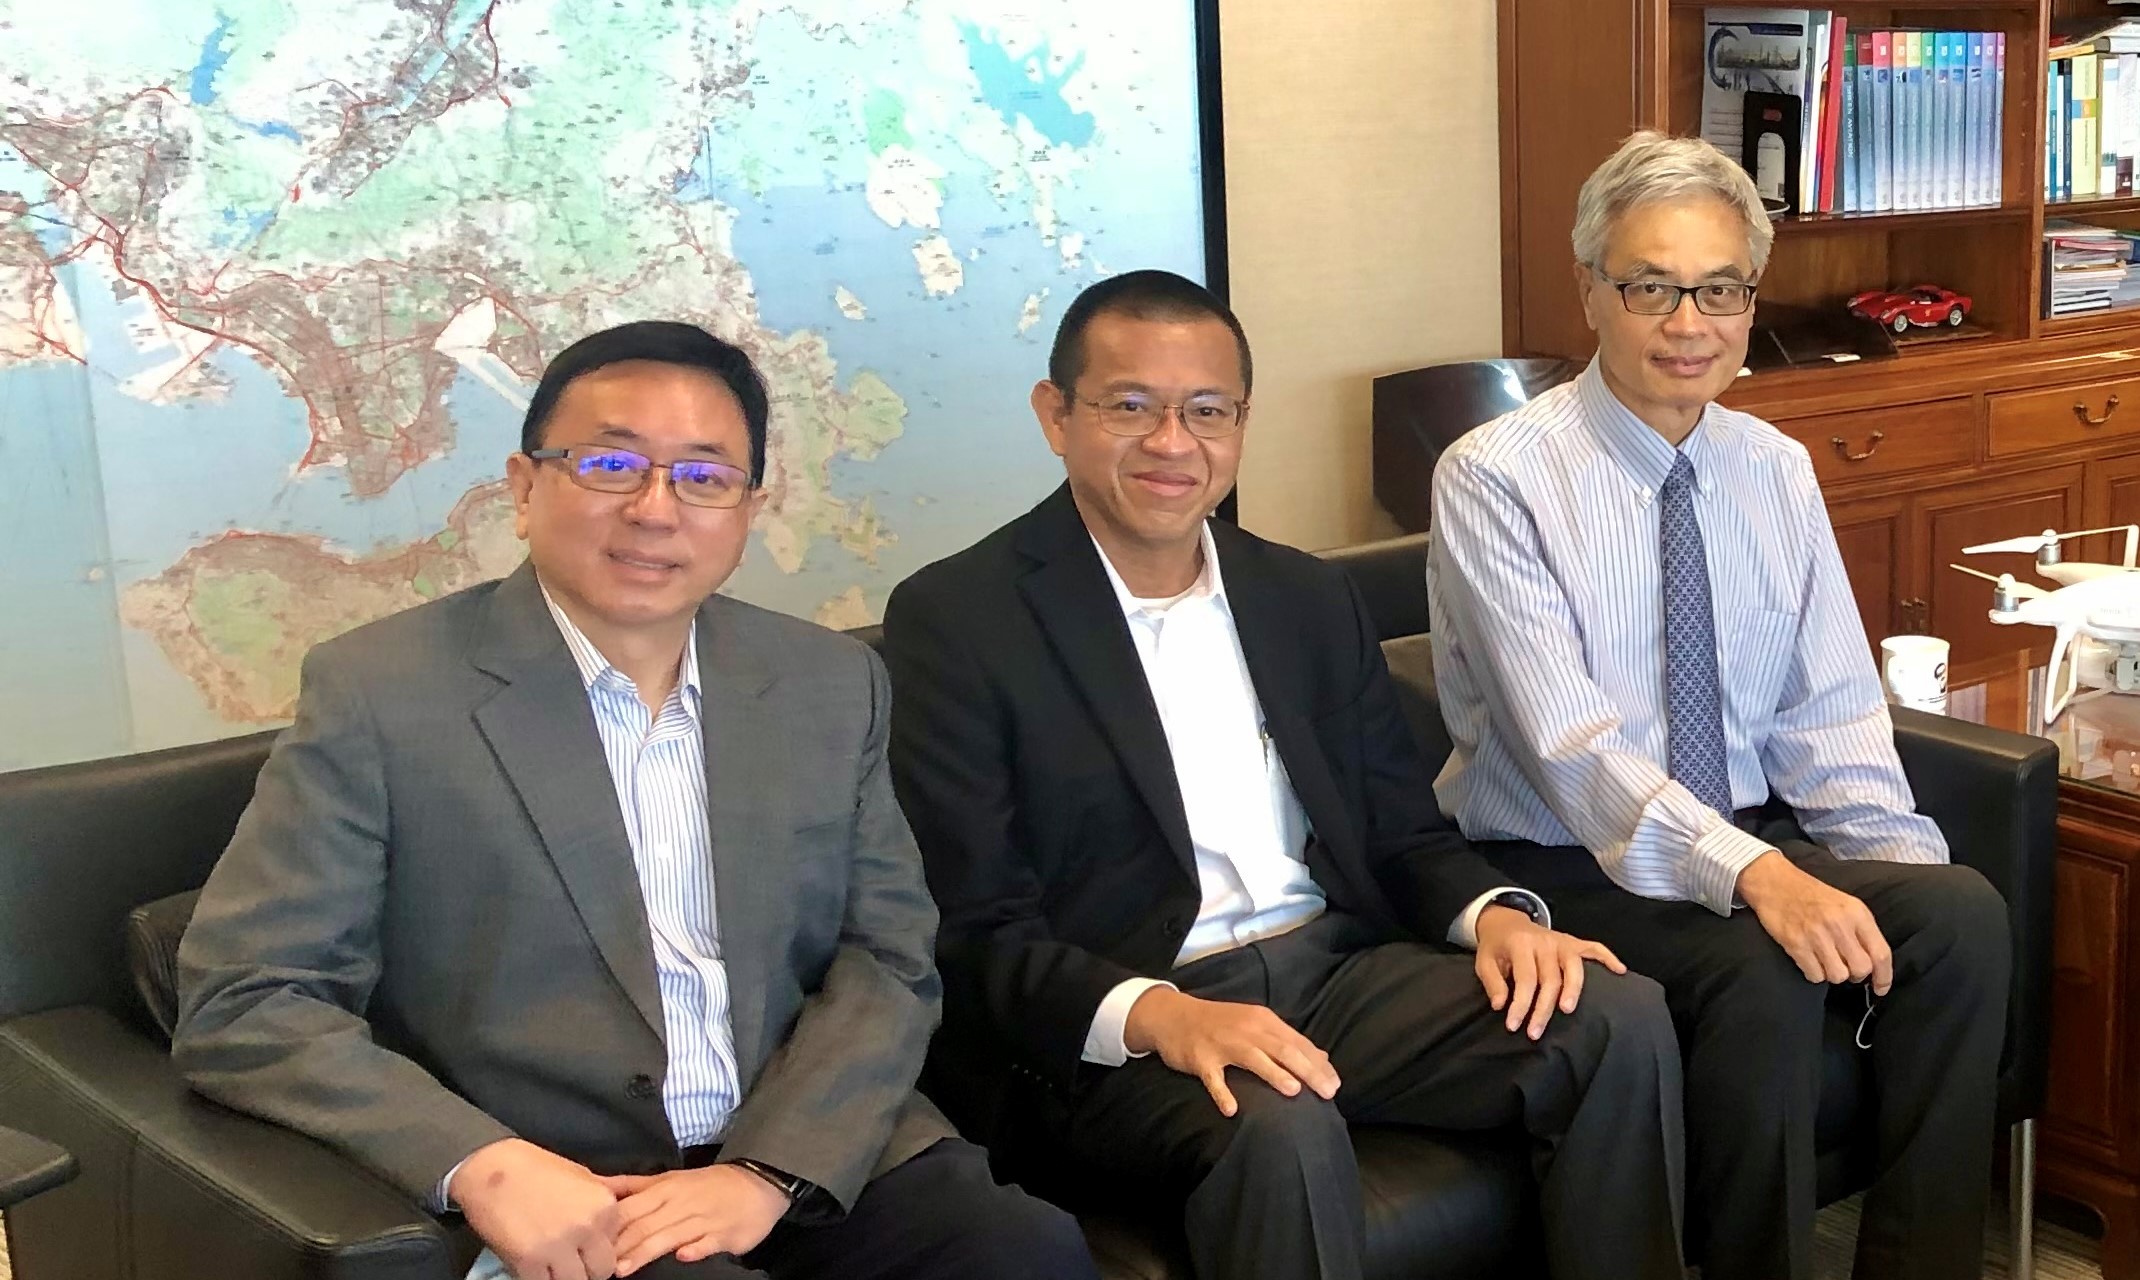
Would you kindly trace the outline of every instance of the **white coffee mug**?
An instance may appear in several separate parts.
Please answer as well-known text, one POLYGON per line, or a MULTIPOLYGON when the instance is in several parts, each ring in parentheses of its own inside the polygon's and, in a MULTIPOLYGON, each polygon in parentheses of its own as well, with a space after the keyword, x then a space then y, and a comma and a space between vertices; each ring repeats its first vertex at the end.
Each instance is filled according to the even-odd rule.
POLYGON ((1947 710, 1947 675, 1950 642, 1936 637, 1920 635, 1890 636, 1881 642, 1883 679, 1890 703, 1942 714, 1947 710))

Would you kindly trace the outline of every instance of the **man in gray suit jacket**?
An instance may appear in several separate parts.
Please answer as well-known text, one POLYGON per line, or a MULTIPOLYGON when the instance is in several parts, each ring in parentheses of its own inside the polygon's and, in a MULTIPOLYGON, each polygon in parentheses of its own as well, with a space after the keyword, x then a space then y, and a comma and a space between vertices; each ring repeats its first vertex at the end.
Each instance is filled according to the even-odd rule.
POLYGON ((990 1179, 983 1152, 962 1142, 913 1086, 940 1009, 932 905, 887 776, 887 678, 872 652, 849 638, 712 594, 736 567, 762 494, 768 393, 746 355, 692 325, 642 322, 583 338, 544 371, 508 472, 530 561, 510 577, 427 604, 319 646, 306 660, 298 718, 263 770, 254 800, 205 890, 181 949, 177 1062, 203 1094, 318 1137, 440 1210, 458 1210, 486 1247, 475 1273, 547 1280, 659 1275, 983 1280, 1006 1275, 1089 1279, 1094 1269, 1072 1219, 990 1179))

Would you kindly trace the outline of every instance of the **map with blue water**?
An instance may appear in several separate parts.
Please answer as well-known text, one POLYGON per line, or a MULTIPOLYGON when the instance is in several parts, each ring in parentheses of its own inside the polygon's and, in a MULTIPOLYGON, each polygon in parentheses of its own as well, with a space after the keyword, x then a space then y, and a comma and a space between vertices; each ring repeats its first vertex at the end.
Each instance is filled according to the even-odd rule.
POLYGON ((1026 509, 1061 477, 1025 404, 1064 304, 1109 272, 1156 265, 1200 277, 1203 259, 1193 3, 1036 5, 1001 0, 347 0, 326 10, 288 0, 0 0, 0 547, 0 770, 205 740, 287 721, 308 648, 365 621, 510 571, 523 558, 501 478, 529 392, 546 359, 587 331, 647 316, 695 321, 750 350, 774 390, 768 503, 731 592, 838 627, 874 620, 894 583, 1026 509))

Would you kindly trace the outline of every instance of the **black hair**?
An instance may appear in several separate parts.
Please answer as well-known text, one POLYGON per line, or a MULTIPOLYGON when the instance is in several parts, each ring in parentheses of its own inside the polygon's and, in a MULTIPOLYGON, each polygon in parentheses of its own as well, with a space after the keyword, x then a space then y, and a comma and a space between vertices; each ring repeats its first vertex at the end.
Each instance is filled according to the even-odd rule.
POLYGON ((757 488, 763 481, 770 402, 765 382, 746 352, 693 324, 651 320, 623 324, 582 337, 547 364, 526 410, 520 439, 523 452, 540 448, 545 427, 566 387, 577 378, 613 364, 629 361, 648 361, 703 370, 715 376, 730 390, 743 410, 748 436, 750 484, 757 488))
POLYGON ((1244 393, 1252 386, 1252 359, 1244 329, 1234 313, 1212 291, 1178 274, 1149 268, 1109 277, 1085 289, 1067 306, 1058 327, 1048 364, 1049 380, 1067 395, 1085 369, 1084 337, 1092 322, 1101 315, 1118 314, 1141 320, 1181 321, 1210 317, 1224 322, 1237 343, 1244 393))

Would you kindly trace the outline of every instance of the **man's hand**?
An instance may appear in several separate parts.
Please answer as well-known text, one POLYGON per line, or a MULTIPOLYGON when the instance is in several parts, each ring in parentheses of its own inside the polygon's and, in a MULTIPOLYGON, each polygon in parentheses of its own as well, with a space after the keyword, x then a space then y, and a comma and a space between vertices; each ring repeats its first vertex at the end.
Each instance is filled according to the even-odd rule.
POLYGON ((478 1235, 517 1280, 608 1280, 615 1272, 614 1240, 620 1222, 617 1196, 587 1168, 516 1137, 483 1146, 465 1160, 452 1177, 448 1193, 478 1235))
POLYGON ((1893 981, 1892 953, 1868 908, 1860 900, 1826 884, 1793 864, 1780 851, 1771 850, 1744 867, 1737 880, 1737 894, 1754 912, 1765 930, 1781 945, 1810 982, 1870 981, 1875 994, 1886 995, 1893 981))
POLYGON ((1296 1096, 1304 1085, 1326 1100, 1334 1096, 1341 1082, 1326 1053, 1268 1009, 1258 1005, 1203 1000, 1166 987, 1152 987, 1133 1003, 1125 1021, 1124 1044, 1132 1053, 1157 1052, 1169 1068, 1200 1078, 1224 1116, 1234 1116, 1239 1107, 1225 1080, 1226 1067, 1248 1069, 1284 1096, 1296 1096))
POLYGON ((651 1176, 619 1175, 601 1180, 618 1198, 620 1226, 615 1245, 617 1277, 627 1277, 651 1262, 673 1254, 681 1263, 694 1263, 721 1253, 739 1257, 760 1245, 791 1206, 786 1195, 763 1178, 737 1165, 719 1164, 651 1176))
POLYGON ((1597 960, 1615 973, 1626 973, 1626 966, 1603 944, 1544 928, 1520 911, 1502 906, 1489 906, 1478 915, 1475 969, 1495 1011, 1506 1009, 1506 1028, 1514 1032, 1528 1019, 1527 1035, 1534 1041, 1541 1036, 1555 1008, 1571 1014, 1577 1007, 1584 981, 1584 960, 1597 960))

